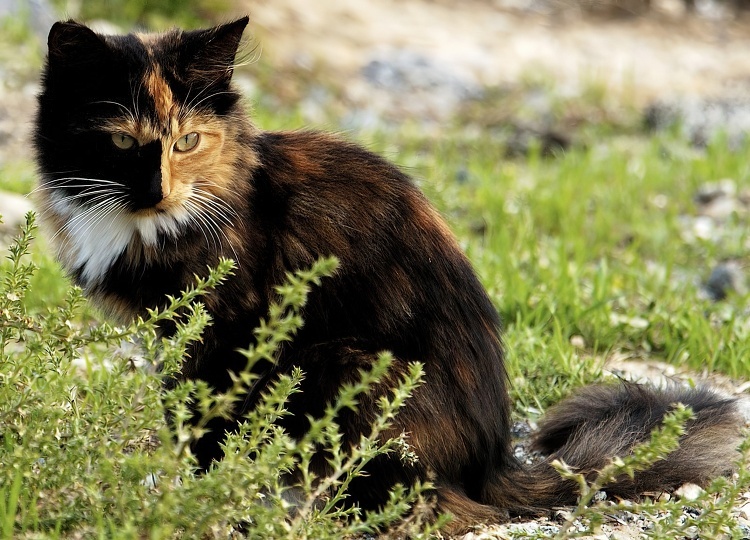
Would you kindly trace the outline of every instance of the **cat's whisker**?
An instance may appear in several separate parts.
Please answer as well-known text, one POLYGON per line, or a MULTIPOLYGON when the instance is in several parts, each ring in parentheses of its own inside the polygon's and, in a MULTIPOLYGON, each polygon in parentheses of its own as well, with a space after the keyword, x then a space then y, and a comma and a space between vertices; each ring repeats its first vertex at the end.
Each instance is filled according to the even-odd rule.
POLYGON ((139 103, 137 97, 140 93, 143 87, 144 81, 139 78, 138 81, 138 86, 135 90, 135 92, 131 92, 133 104, 133 108, 135 112, 137 118, 141 118, 139 103))
MULTIPOLYGON (((251 44, 247 43, 243 46, 242 50, 239 50, 233 62, 228 67, 232 70, 250 65, 256 64, 262 56, 262 45, 256 42, 251 44)), ((225 75, 228 66, 224 63, 216 63, 203 70, 208 73, 215 72, 219 74, 218 80, 225 75)))
POLYGON ((233 225, 233 218, 237 218, 238 216, 237 212, 221 199, 215 196, 211 197, 207 195, 213 195, 197 189, 193 191, 193 198, 207 209, 211 210, 215 213, 228 225, 233 225))
POLYGON ((205 218, 214 225, 215 229, 223 236, 227 244, 232 252, 234 261, 238 268, 242 267, 241 266, 241 260, 238 255, 231 241, 221 226, 215 222, 210 214, 204 214, 205 218))
POLYGON ((119 195, 120 193, 112 190, 108 190, 102 189, 91 190, 87 189, 75 195, 70 196, 66 199, 69 201, 76 201, 80 199, 86 199, 89 203, 97 200, 103 196, 119 195))
MULTIPOLYGON (((96 213, 96 204, 94 207, 84 208, 82 212, 75 214, 67 219, 65 221, 61 227, 54 233, 50 240, 53 241, 61 234, 65 231, 75 234, 76 230, 79 226, 79 223, 84 222, 88 219, 91 213, 96 213)), ((50 208, 54 207, 57 203, 53 202, 50 206, 50 208)), ((64 201, 64 198, 59 200, 64 201)))
MULTIPOLYGON (((125 205, 120 203, 125 202, 123 197, 122 201, 119 200, 111 201, 113 203, 106 207, 105 211, 99 212, 92 216, 90 220, 85 224, 86 230, 84 238, 89 239, 96 229, 98 224, 109 217, 114 213, 116 217, 126 209, 125 205)), ((105 227, 110 230, 116 220, 112 219, 107 221, 105 227)))
POLYGON ((75 173, 81 173, 80 169, 70 169, 68 170, 46 171, 45 170, 45 174, 51 177, 57 177, 60 175, 69 175, 75 173))
POLYGON ((95 186, 97 184, 101 184, 115 186, 126 188, 122 183, 106 179, 71 176, 71 177, 56 178, 43 180, 41 184, 28 193, 31 194, 45 190, 58 189, 62 187, 67 187, 74 188, 95 186), (84 183, 78 184, 73 184, 74 181, 84 183))
MULTIPOLYGON (((179 114, 181 118, 186 118, 192 115, 202 103, 214 97, 221 95, 232 95, 237 93, 231 90, 220 91, 204 96, 200 101, 196 101, 206 92, 212 88, 216 84, 226 75, 226 67, 222 70, 217 70, 218 75, 208 84, 204 84, 202 89, 190 100, 186 98, 185 109, 179 114)), ((206 72, 211 74, 211 71, 206 72)))
POLYGON ((94 185, 86 186, 84 185, 82 190, 76 195, 72 196, 72 198, 76 198, 85 197, 91 195, 96 195, 101 193, 122 194, 126 194, 129 190, 125 186, 119 185, 112 186, 104 185, 94 185))
POLYGON ((124 194, 113 193, 105 193, 96 196, 91 199, 87 205, 80 205, 78 208, 83 211, 74 215, 70 220, 71 224, 79 221, 89 215, 98 213, 102 210, 118 204, 125 201, 125 197, 124 194))
POLYGON ((222 209, 235 218, 239 216, 234 207, 218 195, 211 191, 203 188, 203 186, 212 187, 220 187, 215 182, 211 182, 204 180, 196 182, 193 186, 194 193, 201 195, 204 199, 209 199, 215 203, 216 207, 222 209))
MULTIPOLYGON (((93 206, 106 202, 106 199, 113 196, 118 196, 122 195, 121 191, 100 189, 95 193, 90 193, 89 195, 93 194, 87 205, 80 205, 77 200, 82 195, 64 195, 56 194, 57 196, 45 201, 41 206, 37 208, 41 214, 45 215, 57 207, 60 203, 74 206, 87 212, 93 206)), ((76 219, 75 215, 70 219, 76 219)), ((58 211, 54 213, 59 213, 59 209, 58 211)))
POLYGON ((191 222, 198 226, 203 234, 207 244, 213 243, 219 251, 222 251, 223 244, 219 235, 221 234, 227 242, 234 253, 234 249, 223 230, 213 221, 207 213, 192 201, 188 201, 187 207, 193 210, 190 214, 191 222))
POLYGON ((205 216, 201 209, 191 201, 186 201, 186 207, 188 210, 192 210, 189 214, 191 222, 195 224, 200 230, 209 246, 212 242, 209 238, 209 233, 213 241, 214 245, 219 249, 221 248, 221 240, 211 225, 211 223, 207 221, 205 216))
MULTIPOLYGON (((107 186, 100 186, 84 184, 66 184, 65 187, 76 188, 82 188, 80 192, 74 195, 66 195, 65 198, 75 199, 85 197, 88 195, 93 195, 107 191, 112 193, 125 192, 121 189, 117 190, 107 186)), ((29 196, 35 193, 47 190, 53 191, 60 189, 60 186, 49 186, 43 187, 41 186, 33 191, 29 192, 29 196)))
POLYGON ((87 208, 97 204, 101 200, 114 196, 118 197, 124 195, 123 190, 114 190, 110 188, 101 188, 94 191, 86 190, 87 194, 82 192, 77 194, 65 195, 58 197, 57 201, 69 204, 75 204, 80 207, 87 208), (86 204, 78 204, 78 199, 82 198, 87 197, 86 204))
MULTIPOLYGON (((205 206, 193 200, 188 200, 185 204, 186 208, 193 211, 189 215, 195 220, 200 220, 212 232, 212 236, 216 238, 218 247, 220 248, 224 245, 218 235, 222 236, 231 250, 236 264, 240 265, 240 260, 232 243, 220 223, 218 223, 212 214, 205 206)), ((222 215, 222 220, 227 225, 231 226, 233 222, 226 221, 226 217, 222 215)), ((208 238, 206 238, 208 243, 208 238)))
MULTIPOLYGON (((230 95, 236 93, 232 91, 219 91, 207 95, 200 100, 196 103, 188 103, 186 106, 186 111, 180 116, 184 117, 188 117, 194 113, 202 103, 214 97, 221 95, 230 95)), ((200 92, 196 97, 196 100, 200 96, 200 92)))
POLYGON ((209 90, 209 86, 205 86, 200 89, 196 95, 190 98, 190 93, 194 87, 191 86, 188 92, 185 102, 185 111, 183 117, 193 113, 195 109, 193 106, 196 100, 198 100, 203 94, 209 90))
POLYGON ((190 201, 190 207, 194 210, 191 216, 199 220, 206 225, 207 229, 216 240, 219 247, 221 244, 218 232, 222 230, 219 225, 211 218, 209 213, 205 211, 205 208, 193 201, 190 201))
POLYGON ((67 221, 64 228, 74 234, 81 234, 85 238, 89 237, 93 225, 113 212, 120 205, 118 200, 107 197, 90 207, 86 207, 83 212, 76 214, 67 221))
POLYGON ((128 107, 121 103, 115 101, 105 100, 98 100, 100 101, 95 101, 91 103, 92 105, 99 104, 108 104, 115 105, 119 107, 126 112, 130 120, 136 125, 136 117, 133 111, 131 111, 128 107))
POLYGON ((101 207, 105 207, 108 203, 112 203, 126 200, 125 199, 125 195, 120 193, 101 193, 87 201, 88 205, 95 205, 98 211, 101 207))
POLYGON ((83 181, 87 181, 93 183, 97 183, 113 185, 118 185, 122 186, 123 184, 120 182, 108 179, 100 178, 94 178, 74 176, 66 177, 57 179, 57 181, 68 181, 72 180, 83 181))

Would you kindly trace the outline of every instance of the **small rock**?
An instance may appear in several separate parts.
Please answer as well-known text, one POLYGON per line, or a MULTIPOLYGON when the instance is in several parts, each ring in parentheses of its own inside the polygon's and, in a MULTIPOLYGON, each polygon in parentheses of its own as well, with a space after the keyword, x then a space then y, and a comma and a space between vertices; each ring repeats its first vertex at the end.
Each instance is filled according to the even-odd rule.
POLYGON ((408 49, 395 49, 379 55, 374 58, 362 68, 362 75, 375 86, 395 92, 402 92, 423 89, 448 91, 458 99, 463 99, 479 94, 479 89, 474 83, 463 78, 424 55, 408 49))
POLYGON ((2 218, 2 223, 0 223, 0 234, 16 234, 19 227, 25 223, 25 215, 34 209, 31 202, 27 197, 14 193, 0 191, 0 215, 2 218))
POLYGON ((741 506, 738 510, 738 515, 742 518, 746 520, 750 520, 750 502, 748 502, 741 506))
POLYGON ((686 501, 693 501, 697 499, 704 491, 701 487, 695 484, 691 483, 686 483, 676 490, 674 491, 675 495, 686 501))
MULTIPOLYGON (((742 392, 741 393, 737 400, 737 408, 743 419, 745 420, 746 424, 750 425, 750 397, 743 393, 747 390, 746 386, 749 383, 745 383, 738 388, 738 392, 742 392)), ((746 499, 750 498, 750 494, 743 494, 742 497, 746 499)))
POLYGON ((699 188, 694 198, 699 205, 706 205, 720 198, 730 198, 735 196, 736 192, 736 185, 734 181, 730 179, 724 179, 717 182, 713 182, 705 184, 699 188))
POLYGON ((446 65, 427 55, 407 48, 396 48, 375 52, 360 70, 361 77, 347 86, 346 93, 354 108, 372 110, 388 122, 400 123, 405 117, 416 118, 428 123, 443 120, 452 116, 465 101, 477 98, 482 95, 482 87, 472 76, 446 65))
POLYGON ((693 222, 693 233, 695 237, 704 240, 709 240, 713 238, 715 229, 715 223, 713 219, 707 216, 697 216, 693 222))
POLYGON ((705 146, 720 133, 725 134, 731 147, 739 147, 750 132, 750 101, 745 97, 715 98, 697 98, 662 101, 651 104, 644 113, 645 123, 648 128, 655 130, 661 130, 670 128, 674 126, 680 126, 684 136, 695 145, 701 147, 705 146))
POLYGON ((148 473, 145 478, 141 482, 141 484, 149 489, 154 489, 158 485, 159 481, 158 477, 153 473, 148 473))
POLYGON ((577 335, 573 335, 570 339, 570 344, 574 347, 578 349, 582 349, 585 348, 585 341, 583 337, 584 336, 577 335))
POLYGON ((528 421, 518 421, 514 422, 511 428, 511 435, 515 438, 528 438, 531 434, 533 430, 531 426, 528 421))
POLYGON ((703 288, 704 293, 713 301, 720 301, 725 299, 729 293, 733 292, 741 294, 746 293, 745 277, 741 266, 735 261, 726 261, 716 266, 712 271, 703 288))
POLYGON ((736 185, 734 181, 730 179, 723 179, 723 180, 706 184, 699 189, 694 198, 697 205, 699 214, 710 218, 716 221, 722 221, 726 219, 734 213, 744 209, 742 201, 738 198, 736 185))

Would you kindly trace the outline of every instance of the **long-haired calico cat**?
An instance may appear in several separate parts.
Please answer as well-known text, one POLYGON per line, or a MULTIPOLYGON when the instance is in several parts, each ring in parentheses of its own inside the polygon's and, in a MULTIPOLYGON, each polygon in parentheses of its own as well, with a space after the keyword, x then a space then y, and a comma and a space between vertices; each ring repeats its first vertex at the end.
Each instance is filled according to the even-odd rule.
MULTIPOLYGON (((440 217, 406 175, 379 156, 335 137, 317 132, 270 133, 252 125, 231 82, 234 58, 248 18, 214 28, 187 32, 176 30, 160 35, 100 36, 82 24, 61 21, 52 27, 34 138, 41 176, 40 207, 63 266, 91 299, 115 317, 131 318, 181 292, 223 256, 238 260, 236 274, 205 300, 214 322, 199 343, 193 344, 182 375, 205 380, 221 391, 230 383, 229 373, 245 365, 236 349, 248 347, 255 327, 287 272, 310 266, 320 256, 335 255, 341 261, 337 273, 312 293, 304 312, 305 325, 293 342, 283 348, 273 368, 277 374, 300 365, 306 374, 301 393, 291 397, 283 427, 296 437, 306 430, 306 415, 319 415, 343 382, 350 381, 384 349, 395 354, 395 375, 413 361, 424 362, 425 381, 396 419, 388 437, 406 432, 419 460, 413 464, 381 456, 368 467, 369 475, 351 485, 351 499, 365 508, 380 505, 392 484, 431 478, 440 510, 455 515, 454 529, 575 501, 575 490, 544 462, 532 468, 522 466, 513 455, 510 442, 510 411, 498 316, 466 257, 440 217)), ((696 414, 679 450, 651 470, 609 488, 622 496, 642 490, 668 489, 687 481, 702 483, 731 469, 740 422, 735 403, 703 390, 658 392, 629 385, 587 388, 551 413, 537 438, 537 447, 579 469, 593 471, 645 438, 675 401, 691 405, 696 414)), ((383 386, 364 398, 358 413, 339 418, 346 438, 354 442, 377 410, 377 397, 383 386)), ((219 443, 234 423, 216 423, 194 450, 203 468, 222 456, 219 443)), ((250 405, 263 387, 256 385, 245 402, 250 405)))

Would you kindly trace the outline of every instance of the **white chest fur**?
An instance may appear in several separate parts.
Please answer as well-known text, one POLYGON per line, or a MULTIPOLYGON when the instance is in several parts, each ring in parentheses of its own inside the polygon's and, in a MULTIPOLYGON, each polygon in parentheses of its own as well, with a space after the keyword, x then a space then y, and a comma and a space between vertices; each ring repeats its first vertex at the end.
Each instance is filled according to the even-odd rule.
POLYGON ((134 214, 122 205, 114 204, 105 206, 97 205, 90 207, 79 206, 54 195, 50 210, 56 214, 63 224, 53 236, 58 247, 58 257, 67 270, 80 273, 81 284, 85 289, 94 286, 101 281, 115 262, 131 244, 138 243, 152 247, 158 247, 160 233, 174 239, 190 218, 186 211, 143 214, 134 214))

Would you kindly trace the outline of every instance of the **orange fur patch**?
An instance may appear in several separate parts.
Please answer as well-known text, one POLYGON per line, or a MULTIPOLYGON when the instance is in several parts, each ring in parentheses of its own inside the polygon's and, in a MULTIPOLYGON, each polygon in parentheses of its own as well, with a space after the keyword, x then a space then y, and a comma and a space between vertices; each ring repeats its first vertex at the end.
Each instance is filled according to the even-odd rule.
POLYGON ((154 101, 156 113, 159 120, 165 127, 170 128, 172 123, 171 121, 176 107, 171 89, 166 81, 160 74, 158 67, 154 67, 154 69, 148 72, 145 79, 145 86, 154 101))
POLYGON ((247 149, 237 144, 238 128, 233 122, 207 115, 198 114, 188 116, 180 120, 173 135, 164 139, 162 162, 162 177, 168 180, 171 196, 163 201, 160 205, 181 204, 190 192, 191 186, 195 186, 215 196, 232 200, 236 181, 237 167, 240 162, 244 162, 243 169, 250 165, 247 149), (199 141, 195 148, 187 152, 174 151, 174 143, 182 136, 192 132, 199 133, 199 141))

